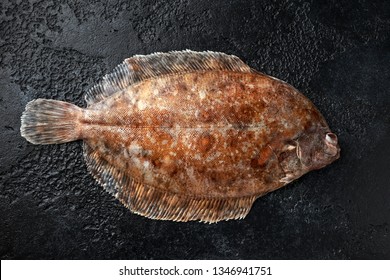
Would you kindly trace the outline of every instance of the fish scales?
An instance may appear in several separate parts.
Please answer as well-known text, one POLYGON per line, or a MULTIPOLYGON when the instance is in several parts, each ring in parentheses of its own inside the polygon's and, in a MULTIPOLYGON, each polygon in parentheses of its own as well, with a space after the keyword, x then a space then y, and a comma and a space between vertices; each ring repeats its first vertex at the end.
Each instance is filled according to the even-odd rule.
POLYGON ((127 60, 86 94, 88 106, 85 110, 60 101, 36 100, 28 105, 22 119, 22 135, 31 142, 39 144, 60 143, 80 139, 84 140, 84 155, 89 170, 96 180, 133 212, 152 218, 180 221, 198 220, 208 222, 244 218, 257 198, 283 186, 311 170, 323 167, 339 157, 339 149, 336 135, 331 132, 325 120, 310 100, 288 84, 279 80, 253 70, 236 57, 220 53, 184 51, 133 57, 127 60), (50 126, 50 109, 58 124, 50 126), (57 127, 62 120, 64 129, 57 127))
MULTIPOLYGON (((179 74, 146 81, 129 88, 110 99, 103 100, 96 105, 92 105, 81 120, 81 124, 88 123, 83 129, 83 139, 113 165, 121 169, 135 169, 128 172, 135 179, 157 188, 175 191, 188 195, 210 195, 224 197, 248 195, 258 195, 266 191, 271 186, 264 185, 263 189, 256 186, 263 183, 264 179, 258 175, 276 173, 279 168, 276 162, 262 169, 253 167, 253 161, 264 148, 269 149, 266 144, 281 138, 280 134, 292 134, 302 131, 301 127, 311 120, 306 120, 300 111, 313 106, 307 100, 298 95, 302 102, 306 102, 306 106, 296 106, 298 100, 283 97, 288 91, 285 85, 265 76, 249 74, 215 71, 215 72, 179 74), (297 117, 295 122, 288 121, 293 114, 297 117), (282 102, 278 112, 273 109, 282 102), (276 131, 271 135, 268 130, 276 131), (159 182, 162 177, 165 182, 159 182), (174 93, 180 92, 179 97, 174 93)), ((291 138, 296 135, 286 135, 291 138)), ((269 180, 276 183, 279 180, 269 180)))

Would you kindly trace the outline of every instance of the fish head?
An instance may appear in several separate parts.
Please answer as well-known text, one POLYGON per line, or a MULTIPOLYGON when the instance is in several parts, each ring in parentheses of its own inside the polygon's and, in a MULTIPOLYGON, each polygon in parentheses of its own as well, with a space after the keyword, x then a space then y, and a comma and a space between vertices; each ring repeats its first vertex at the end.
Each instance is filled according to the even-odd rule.
POLYGON ((322 168, 339 158, 340 154, 340 148, 338 144, 337 136, 326 127, 311 127, 311 128, 301 133, 296 137, 287 141, 286 144, 278 157, 280 166, 286 175, 279 180, 285 184, 286 184, 296 179, 309 171, 322 168))
POLYGON ((330 131, 328 127, 316 127, 307 131, 300 136, 296 141, 296 154, 302 166, 301 167, 305 173, 311 170, 320 169, 338 159, 340 155, 340 148, 338 144, 338 139, 336 135, 330 131))

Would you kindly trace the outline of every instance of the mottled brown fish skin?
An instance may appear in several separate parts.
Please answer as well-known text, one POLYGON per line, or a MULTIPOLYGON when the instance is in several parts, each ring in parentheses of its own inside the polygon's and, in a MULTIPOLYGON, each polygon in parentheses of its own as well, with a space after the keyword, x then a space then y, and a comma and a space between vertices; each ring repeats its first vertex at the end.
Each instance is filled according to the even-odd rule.
POLYGON ((257 198, 290 182, 311 170, 322 168, 338 158, 340 150, 336 135, 331 132, 324 119, 312 103, 295 89, 286 83, 253 70, 236 56, 211 51, 199 52, 187 50, 129 57, 84 94, 88 107, 84 109, 63 101, 40 99, 29 101, 21 118, 21 135, 34 144, 57 144, 83 139, 84 156, 88 170, 101 185, 133 212, 154 219, 180 221, 197 220, 207 222, 245 218, 257 198))
MULTIPOLYGON (((263 195, 280 187, 313 169, 319 168, 329 163, 328 158, 323 158, 322 151, 327 147, 325 137, 334 138, 324 119, 312 103, 294 88, 286 83, 259 73, 242 73, 227 71, 206 71, 179 75, 168 75, 142 81, 108 98, 85 109, 80 120, 81 137, 92 149, 113 166, 137 181, 162 191, 190 197, 205 197, 228 198, 263 195), (305 156, 311 157, 312 162, 307 165, 305 156), (302 139, 306 141, 307 148, 299 144, 302 139), (308 155, 301 153, 307 151, 312 154, 308 155)), ((332 161, 339 156, 336 148, 337 155, 332 154, 332 161)))

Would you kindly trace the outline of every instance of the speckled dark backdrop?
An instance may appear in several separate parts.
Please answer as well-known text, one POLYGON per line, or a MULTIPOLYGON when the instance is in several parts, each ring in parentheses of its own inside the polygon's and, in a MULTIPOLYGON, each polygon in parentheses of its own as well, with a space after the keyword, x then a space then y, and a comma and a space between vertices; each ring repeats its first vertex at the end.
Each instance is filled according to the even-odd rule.
POLYGON ((0 254, 2 259, 81 259, 176 259, 246 259, 331 259, 390 258, 390 119, 390 1, 374 1, 269 1, 180 0, 172 1, 2 1, 0 5, 0 216, 0 254), (181 223, 150 220, 130 213, 100 187, 88 174, 82 158, 81 142, 50 146, 33 146, 20 137, 20 116, 27 102, 37 97, 59 99, 85 106, 82 94, 102 76, 128 56, 159 51, 188 49, 196 50, 215 50, 237 55, 252 67, 291 83, 311 99, 323 113, 332 128, 339 136, 342 153, 340 160, 322 170, 310 173, 286 187, 257 200, 246 219, 209 225, 195 222, 181 223))

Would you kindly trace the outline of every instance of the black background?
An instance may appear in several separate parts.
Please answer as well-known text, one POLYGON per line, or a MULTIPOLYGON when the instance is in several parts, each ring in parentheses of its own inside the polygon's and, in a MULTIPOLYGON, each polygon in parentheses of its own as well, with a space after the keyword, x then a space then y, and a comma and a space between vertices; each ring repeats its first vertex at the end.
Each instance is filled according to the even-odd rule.
POLYGON ((2 259, 112 259, 260 259, 390 259, 390 169, 389 99, 390 75, 390 1, 226 1, 222 0, 128 1, 2 1, 0 5, 0 216, 0 254, 2 259), (212 224, 155 221, 132 214, 100 187, 88 174, 83 161, 80 141, 62 145, 34 146, 20 137, 20 116, 27 102, 38 97, 65 100, 85 107, 83 93, 126 57, 158 51, 187 50, 215 50, 237 55, 254 68, 286 81, 295 86, 315 103, 339 138, 342 154, 338 161, 321 170, 309 173, 288 186, 257 200, 246 219, 212 224))

